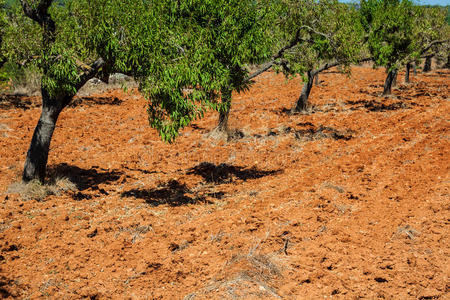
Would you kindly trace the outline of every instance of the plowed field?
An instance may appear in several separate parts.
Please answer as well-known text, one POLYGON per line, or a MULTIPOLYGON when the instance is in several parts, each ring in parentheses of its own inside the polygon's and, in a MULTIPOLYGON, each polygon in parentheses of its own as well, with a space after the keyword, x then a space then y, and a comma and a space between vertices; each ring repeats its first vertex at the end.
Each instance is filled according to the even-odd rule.
POLYGON ((217 113, 211 113, 184 130, 174 144, 164 144, 148 125, 144 99, 137 94, 114 90, 78 99, 61 114, 52 142, 48 165, 50 175, 67 177, 77 186, 77 190, 47 197, 43 200, 23 200, 19 194, 7 192, 10 185, 19 180, 29 143, 40 113, 39 98, 2 98, 0 108, 0 298, 101 299, 320 299, 392 298, 399 299, 450 299, 450 196, 450 70, 439 70, 413 76, 411 84, 404 84, 401 76, 392 97, 380 97, 386 72, 363 66, 354 68, 351 78, 332 70, 320 75, 320 86, 314 86, 310 98, 312 109, 306 114, 287 114, 301 91, 301 78, 288 81, 274 73, 264 73, 247 93, 234 94, 229 126, 242 132, 230 140, 218 139, 209 134, 217 122, 217 113))

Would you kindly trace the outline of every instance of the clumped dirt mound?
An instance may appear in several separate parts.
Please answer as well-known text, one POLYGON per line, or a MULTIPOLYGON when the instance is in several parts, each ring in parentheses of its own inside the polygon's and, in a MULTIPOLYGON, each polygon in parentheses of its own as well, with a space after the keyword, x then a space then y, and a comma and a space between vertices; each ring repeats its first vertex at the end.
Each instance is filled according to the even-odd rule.
POLYGON ((354 67, 350 78, 335 71, 323 73, 320 86, 314 86, 311 96, 312 108, 305 114, 287 114, 301 91, 300 79, 287 82, 282 76, 271 73, 263 74, 248 93, 234 94, 229 126, 242 133, 238 139, 216 139, 208 135, 217 123, 217 114, 212 113, 183 132, 173 145, 164 144, 147 124, 146 101, 136 94, 117 90, 79 98, 61 114, 52 144, 49 160, 49 176, 72 181, 73 187, 38 200, 21 200, 19 193, 7 192, 9 185, 19 180, 25 156, 39 113, 38 98, 0 98, 0 297, 76 299, 80 298, 187 299, 252 299, 256 298, 279 299, 355 298, 446 299, 450 298, 449 182, 450 72, 442 70, 416 76, 411 84, 397 86, 392 97, 380 97, 385 72, 367 67, 354 67))

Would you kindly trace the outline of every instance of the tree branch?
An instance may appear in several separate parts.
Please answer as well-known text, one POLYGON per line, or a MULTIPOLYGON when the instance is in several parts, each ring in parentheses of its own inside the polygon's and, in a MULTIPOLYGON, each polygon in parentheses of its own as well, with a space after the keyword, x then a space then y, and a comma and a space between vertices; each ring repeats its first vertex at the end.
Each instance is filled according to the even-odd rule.
POLYGON ((20 0, 23 10, 25 15, 39 24, 44 30, 43 35, 43 42, 44 46, 48 46, 49 44, 54 42, 55 38, 56 26, 54 21, 48 11, 49 8, 54 0, 40 0, 35 9, 30 5, 27 0, 20 0))
POLYGON ((440 44, 447 42, 449 42, 450 40, 448 39, 446 40, 436 40, 432 42, 423 49, 422 50, 420 53, 420 55, 422 55, 426 53, 426 52, 434 46, 440 44))
POLYGON ((311 32, 318 35, 322 36, 329 40, 330 40, 330 36, 329 36, 324 33, 317 31, 311 27, 306 25, 304 25, 299 28, 299 32, 302 29, 306 29, 311 32))
MULTIPOLYGON (((425 47, 420 51, 419 57, 421 58, 425 58, 430 55, 425 55, 427 51, 431 49, 433 46, 441 44, 448 42, 450 42, 450 39, 445 39, 447 40, 436 40, 431 42, 425 47)), ((411 54, 407 56, 407 57, 400 61, 400 63, 404 63, 406 60, 406 63, 411 63, 416 61, 416 59, 414 59, 410 56, 412 56, 411 54)))
POLYGON ((249 81, 270 69, 273 65, 277 64, 276 60, 282 57, 285 52, 290 49, 296 46, 299 42, 303 41, 304 40, 300 38, 300 32, 302 28, 298 29, 294 37, 290 42, 290 43, 283 47, 274 55, 272 57, 270 61, 264 64, 263 64, 262 68, 255 72, 249 75, 245 80, 245 81, 249 81))
POLYGON ((77 91, 86 84, 87 81, 95 77, 99 72, 101 68, 105 66, 105 61, 101 58, 99 58, 89 66, 87 66, 86 70, 81 74, 80 78, 80 82, 77 84, 76 89, 77 91))
MULTIPOLYGON (((313 77, 319 73, 328 69, 347 63, 351 62, 349 61, 337 61, 330 63, 326 63, 317 69, 312 71, 313 77)), ((355 63, 360 63, 370 61, 374 58, 371 57, 367 57, 369 58, 364 58, 356 61, 355 63)))
POLYGON ((54 0, 41 0, 36 7, 37 8, 32 8, 30 4, 29 4, 27 0, 20 0, 24 13, 27 16, 38 23, 42 26, 43 26, 45 22, 47 17, 49 17, 48 10, 48 9, 51 5, 53 1, 54 0))

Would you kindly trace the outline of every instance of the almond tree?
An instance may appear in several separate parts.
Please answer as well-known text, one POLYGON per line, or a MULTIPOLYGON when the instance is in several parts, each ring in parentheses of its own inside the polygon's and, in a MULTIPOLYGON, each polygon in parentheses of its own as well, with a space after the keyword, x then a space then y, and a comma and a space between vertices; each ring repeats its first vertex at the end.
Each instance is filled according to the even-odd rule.
POLYGON ((6 57, 4 56, 4 52, 2 47, 4 35, 5 33, 5 28, 7 27, 6 14, 5 7, 5 3, 4 1, 0 1, 0 68, 3 66, 6 61, 6 57))
POLYGON ((149 99, 148 106, 149 124, 158 130, 163 140, 170 142, 175 139, 180 129, 203 115, 208 108, 226 112, 229 108, 229 98, 233 90, 239 91, 248 87, 249 83, 245 64, 267 60, 270 56, 270 43, 263 31, 265 19, 269 12, 271 1, 235 0, 121 0, 68 0, 63 2, 48 0, 20 0, 22 11, 18 19, 32 20, 33 36, 30 40, 41 40, 36 47, 29 49, 24 45, 24 53, 20 58, 13 55, 15 43, 8 43, 8 55, 16 60, 23 59, 34 62, 41 70, 42 113, 34 132, 27 155, 22 178, 25 182, 36 179, 43 182, 46 175, 46 169, 51 140, 59 114, 70 102, 81 87, 94 76, 106 81, 110 73, 119 72, 132 76, 138 81, 140 92, 149 99))
POLYGON ((415 23, 415 40, 418 46, 416 47, 419 49, 421 58, 425 58, 425 62, 423 72, 427 72, 431 71, 432 59, 435 56, 446 46, 442 44, 448 43, 450 39, 450 34, 448 28, 449 26, 446 21, 446 10, 440 7, 420 7, 421 14, 415 23))
POLYGON ((269 34, 270 26, 274 26, 271 21, 273 16, 276 2, 267 0, 257 1, 222 0, 210 1, 199 0, 189 2, 183 9, 183 13, 189 23, 185 25, 192 32, 201 32, 195 38, 194 43, 202 44, 198 50, 208 52, 198 56, 200 60, 193 58, 188 59, 199 64, 204 64, 207 70, 208 77, 201 85, 211 91, 220 91, 221 99, 221 104, 218 108, 219 112, 219 121, 216 130, 228 133, 228 117, 231 105, 231 96, 234 91, 238 92, 248 89, 250 85, 249 76, 247 65, 260 63, 268 59, 271 54, 272 40, 269 34))
POLYGON ((304 84, 300 95, 291 112, 300 112, 308 108, 308 100, 313 84, 313 80, 320 72, 336 66, 340 66, 348 71, 351 63, 361 61, 363 51, 363 31, 357 17, 357 13, 354 7, 340 3, 336 0, 327 0, 323 1, 307 0, 299 1, 289 0, 286 7, 286 11, 281 20, 281 25, 285 38, 296 36, 299 42, 296 46, 285 52, 283 63, 285 75, 303 74, 304 84))
POLYGON ((385 67, 388 73, 384 86, 383 95, 389 95, 394 81, 397 75, 399 67, 404 64, 406 59, 412 59, 417 53, 417 45, 414 41, 414 24, 421 13, 413 4, 410 0, 362 0, 360 3, 360 12, 361 20, 367 35, 367 44, 374 62, 374 67, 381 66, 385 67))

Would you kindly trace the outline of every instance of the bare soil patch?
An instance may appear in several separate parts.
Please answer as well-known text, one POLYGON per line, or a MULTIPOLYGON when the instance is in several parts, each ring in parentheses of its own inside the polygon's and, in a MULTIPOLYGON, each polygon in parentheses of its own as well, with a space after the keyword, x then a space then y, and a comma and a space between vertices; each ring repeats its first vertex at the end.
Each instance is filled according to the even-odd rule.
POLYGON ((234 94, 229 126, 243 133, 238 139, 216 139, 207 135, 215 127, 218 116, 214 112, 184 131, 173 145, 164 144, 147 124, 146 101, 134 91, 107 90, 97 95, 83 95, 61 114, 51 147, 49 162, 49 177, 60 175, 70 181, 74 188, 49 195, 41 200, 23 200, 19 193, 8 192, 8 187, 19 179, 28 146, 40 113, 39 98, 0 98, 0 298, 109 299, 286 299, 351 298, 448 299, 450 295, 449 185, 450 129, 450 71, 441 70, 415 76, 411 84, 397 86, 392 97, 380 97, 385 71, 355 66, 351 78, 334 71, 322 73, 320 86, 314 86, 311 95, 312 110, 306 114, 289 115, 283 112, 292 107, 301 90, 301 79, 289 81, 274 73, 262 74, 248 93, 234 94))

